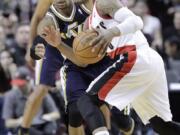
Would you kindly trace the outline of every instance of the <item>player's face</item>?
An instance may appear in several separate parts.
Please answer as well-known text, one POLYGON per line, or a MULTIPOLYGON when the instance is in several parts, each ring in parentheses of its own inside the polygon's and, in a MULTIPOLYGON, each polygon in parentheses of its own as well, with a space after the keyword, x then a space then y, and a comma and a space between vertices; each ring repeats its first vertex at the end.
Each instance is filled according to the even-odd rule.
POLYGON ((137 2, 134 9, 136 14, 140 16, 142 16, 146 14, 147 14, 148 10, 148 8, 145 2, 141 1, 137 2))
POLYGON ((174 20, 174 24, 176 29, 180 29, 180 12, 176 12, 178 13, 175 13, 174 20))
POLYGON ((4 66, 2 67, 7 68, 12 64, 13 60, 9 53, 10 52, 4 51, 3 50, 0 54, 0 62, 1 66, 4 66))
POLYGON ((58 5, 58 8, 62 9, 66 8, 70 6, 72 2, 71 0, 54 0, 54 3, 57 7, 58 5))

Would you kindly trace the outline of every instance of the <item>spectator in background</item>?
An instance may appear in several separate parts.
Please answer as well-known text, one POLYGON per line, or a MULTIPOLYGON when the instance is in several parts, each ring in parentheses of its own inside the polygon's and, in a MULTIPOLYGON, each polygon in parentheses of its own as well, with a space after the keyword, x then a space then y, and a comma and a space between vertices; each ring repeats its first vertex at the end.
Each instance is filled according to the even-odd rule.
POLYGON ((180 10, 180 1, 178 0, 170 0, 172 1, 172 5, 168 10, 168 14, 171 14, 169 15, 173 14, 178 10, 180 10))
POLYGON ((135 13, 142 17, 142 18, 144 22, 144 26, 143 30, 144 34, 145 34, 149 35, 152 39, 152 43, 151 46, 155 49, 160 48, 158 49, 162 49, 162 42, 161 25, 160 20, 156 17, 149 14, 150 13, 149 8, 145 0, 138 0, 135 5, 134 10, 135 13))
POLYGON ((29 24, 25 23, 20 24, 17 28, 15 38, 15 39, 14 43, 8 47, 8 48, 12 54, 14 58, 17 65, 17 66, 21 66, 25 65, 25 56, 27 48, 27 45, 29 40, 30 32, 30 28, 29 24))
POLYGON ((3 10, 1 17, 0 15, 1 22, 0 20, 0 25, 4 28, 5 36, 6 34, 7 38, 11 38, 9 39, 13 38, 15 31, 15 30, 17 23, 18 19, 16 15, 17 14, 15 14, 12 12, 8 10, 4 11, 3 10))
POLYGON ((178 36, 176 37, 180 38, 180 11, 176 11, 178 12, 175 12, 173 22, 174 26, 172 26, 170 27, 165 30, 163 36, 164 40, 166 40, 173 35, 178 36))
POLYGON ((0 51, 5 49, 6 35, 5 37, 4 29, 1 25, 0 28, 0 51))
MULTIPOLYGON (((11 91, 5 94, 5 98, 3 110, 3 118, 5 121, 6 126, 9 130, 12 133, 16 133, 17 129, 20 125, 22 121, 22 118, 26 101, 31 92, 32 88, 31 78, 30 77, 30 73, 28 69, 24 67, 21 67, 17 70, 15 78, 12 81, 12 85, 14 86, 11 91)), ((49 95, 44 98, 44 99, 41 107, 39 111, 33 121, 32 126, 30 129, 30 135, 54 135, 56 132, 57 128, 56 121, 60 116, 58 111, 51 97, 49 95)))
POLYGON ((180 60, 180 38, 175 36, 173 36, 169 38, 165 41, 165 51, 168 57, 169 58, 175 60, 180 60))
POLYGON ((4 93, 10 89, 11 88, 11 84, 10 83, 12 77, 13 79, 14 74, 16 71, 16 65, 17 64, 13 63, 13 59, 10 54, 7 50, 2 50, 0 53, 0 83, 1 81, 0 86, 0 93, 4 93))
POLYGON ((25 22, 23 21, 28 22, 26 21, 30 22, 30 18, 31 6, 31 0, 19 0, 18 2, 19 14, 19 18, 21 22, 25 22))
MULTIPOLYGON (((11 87, 11 86, 10 82, 12 77, 13 77, 13 72, 15 72, 16 68, 15 64, 13 63, 12 58, 10 55, 10 53, 6 50, 1 50, 0 52, 0 116, 3 116, 1 114, 2 114, 2 110, 4 99, 4 93, 8 91, 11 87)), ((3 119, 0 117, 0 134, 2 135, 6 134, 6 132, 3 119)))
MULTIPOLYGON (((166 69, 174 69, 174 64, 178 62, 180 65, 180 38, 176 36, 171 36, 173 37, 169 37, 165 42, 165 50, 166 56, 164 60, 165 61, 166 69)), ((176 69, 179 70, 179 69, 180 68, 176 69)))

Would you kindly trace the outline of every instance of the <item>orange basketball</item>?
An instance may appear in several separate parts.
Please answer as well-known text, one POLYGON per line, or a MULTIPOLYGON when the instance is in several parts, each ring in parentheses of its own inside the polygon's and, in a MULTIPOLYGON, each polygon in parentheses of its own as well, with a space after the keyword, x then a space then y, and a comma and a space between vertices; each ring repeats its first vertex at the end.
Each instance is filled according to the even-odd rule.
POLYGON ((85 64, 92 64, 96 63, 101 60, 104 56, 104 55, 100 57, 98 57, 98 54, 101 48, 101 46, 96 48, 96 49, 93 53, 92 50, 93 46, 89 45, 90 41, 97 36, 97 33, 95 32, 82 32, 74 39, 73 44, 73 50, 77 59, 81 62, 85 64))

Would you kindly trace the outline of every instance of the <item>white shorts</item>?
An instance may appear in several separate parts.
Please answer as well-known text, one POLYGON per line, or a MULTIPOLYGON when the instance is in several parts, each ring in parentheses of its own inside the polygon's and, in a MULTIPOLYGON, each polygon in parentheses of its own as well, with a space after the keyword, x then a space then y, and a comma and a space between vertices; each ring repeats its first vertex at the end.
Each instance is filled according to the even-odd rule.
MULTIPOLYGON (((161 117, 164 121, 172 121, 172 115, 170 109, 167 84, 163 61, 159 54, 149 47, 145 46, 140 48, 136 50, 136 57, 133 62, 126 64, 125 68, 123 68, 109 80, 107 82, 101 89, 98 94, 100 98, 104 100, 111 105, 115 106, 121 110, 125 108, 127 105, 131 104, 145 125, 150 122, 149 121, 152 117, 157 116, 161 117), (133 68, 129 68, 131 64, 133 68), (127 68, 131 69, 129 71, 125 71, 129 69, 127 68), (115 85, 112 84, 116 81, 115 85)), ((92 82, 87 90, 87 93, 91 89, 96 82, 102 78, 103 74, 110 71, 108 69, 105 71, 92 82)))

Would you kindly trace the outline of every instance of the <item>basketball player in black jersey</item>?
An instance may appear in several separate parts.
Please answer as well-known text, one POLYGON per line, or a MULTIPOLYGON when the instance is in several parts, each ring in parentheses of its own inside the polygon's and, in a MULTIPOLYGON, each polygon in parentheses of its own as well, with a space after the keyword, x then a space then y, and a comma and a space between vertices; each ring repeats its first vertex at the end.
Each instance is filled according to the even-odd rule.
MULTIPOLYGON (((82 31, 82 25, 86 18, 89 14, 89 12, 85 5, 74 5, 71 0, 55 0, 53 5, 52 5, 47 13, 46 17, 42 20, 38 28, 40 34, 42 27, 50 25, 54 25, 55 28, 61 30, 62 41, 71 46, 74 38, 78 33, 78 32, 82 31)), ((63 58, 56 48, 47 45, 46 48, 45 58, 41 62, 41 66, 39 80, 37 80, 37 84, 38 84, 36 89, 31 96, 27 103, 23 119, 22 127, 19 134, 23 135, 23 133, 27 133, 30 126, 31 121, 33 117, 36 113, 39 107, 44 96, 48 91, 49 88, 55 85, 55 81, 54 77, 57 70, 58 71, 62 65, 63 58)), ((68 104, 67 109, 69 113, 69 131, 70 135, 83 135, 82 120, 81 116, 78 111, 75 102, 82 93, 83 95, 87 86, 86 85, 90 82, 86 82, 86 84, 81 84, 85 78, 80 75, 80 82, 73 82, 78 81, 75 77, 73 80, 74 72, 74 66, 72 62, 67 59, 65 61, 65 65, 70 67, 65 70, 65 73, 68 70, 66 86, 67 94, 67 98, 68 104), (79 85, 76 84, 79 83, 79 85)), ((43 45, 48 44, 44 40, 37 36, 35 43, 41 43, 37 45, 39 49, 43 49, 43 45)), ((105 126, 105 122, 102 121, 103 124, 95 125, 92 123, 90 123, 92 131, 97 127, 101 126, 101 125, 105 126)), ((36 58, 34 59, 38 59, 42 56, 35 55, 36 52, 31 54, 36 58)), ((99 119, 103 119, 100 112, 96 107, 97 111, 97 115, 100 115, 99 119)), ((108 109, 103 106, 103 108, 108 109)), ((100 106, 102 105, 100 102, 100 106)), ((99 100, 98 103, 99 105, 99 100)))

